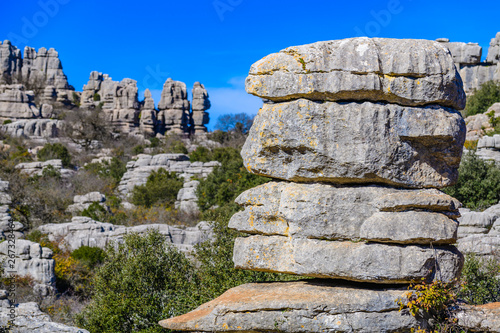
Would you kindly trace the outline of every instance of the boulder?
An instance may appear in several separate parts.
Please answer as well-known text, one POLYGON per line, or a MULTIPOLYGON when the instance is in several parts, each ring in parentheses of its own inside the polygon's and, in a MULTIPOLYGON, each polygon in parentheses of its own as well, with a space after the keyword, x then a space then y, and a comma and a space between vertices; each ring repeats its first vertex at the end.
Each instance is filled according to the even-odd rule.
POLYGON ((180 189, 177 195, 177 200, 175 203, 175 209, 179 209, 182 212, 188 214, 199 214, 198 202, 198 198, 196 192, 200 182, 198 181, 188 181, 183 184, 183 188, 180 189))
POLYGON ((233 259, 236 268, 268 272, 285 273, 324 278, 343 279, 360 282, 383 283, 407 283, 418 282, 424 279, 428 281, 439 280, 449 283, 459 276, 463 263, 463 257, 457 249, 451 246, 441 247, 431 247, 412 245, 401 246, 385 244, 345 241, 331 241, 314 239, 292 238, 284 236, 256 236, 240 237, 235 240, 233 259))
POLYGON ((445 187, 455 183, 458 176, 458 168, 465 139, 465 124, 460 114, 454 110, 435 106, 419 107, 403 107, 399 105, 367 102, 358 103, 316 102, 304 99, 276 104, 265 104, 256 117, 241 153, 248 170, 255 174, 299 182, 317 181, 339 183, 379 183, 398 186, 417 187, 445 187))
POLYGON ((141 132, 150 137, 154 136, 155 132, 157 113, 154 102, 150 90, 146 89, 144 93, 144 100, 142 104, 140 116, 140 128, 141 132))
POLYGON ((457 323, 461 328, 465 329, 469 332, 477 332, 500 333, 500 302, 495 303, 492 303, 476 306, 465 305, 460 308, 454 316, 458 319, 457 323))
POLYGON ((197 135, 202 134, 207 132, 207 129, 205 125, 209 123, 209 114, 205 111, 210 108, 211 105, 208 97, 208 93, 204 86, 200 82, 195 82, 193 87, 192 94, 193 98, 192 103, 192 123, 194 134, 197 135))
POLYGON ((189 124, 191 123, 190 112, 190 104, 187 98, 187 89, 185 83, 178 81, 174 81, 170 78, 164 83, 160 101, 158 105, 158 127, 157 131, 162 134, 174 133, 178 134, 187 133, 189 124))
POLYGON ((481 62, 482 51, 482 47, 477 43, 450 42, 442 42, 437 40, 435 41, 441 42, 443 46, 447 47, 450 51, 452 55, 454 63, 458 66, 456 67, 460 69, 460 65, 477 64, 481 62))
POLYGON ((68 206, 66 211, 70 213, 79 213, 88 208, 94 203, 101 205, 105 210, 109 211, 110 209, 105 203, 106 199, 105 195, 98 192, 91 192, 84 195, 76 195, 73 200, 74 204, 68 206))
POLYGON ((0 85, 0 117, 11 119, 22 119, 40 117, 40 111, 34 103, 34 96, 32 91, 25 91, 25 87, 20 84, 14 84, 10 85, 0 85))
POLYGON ((244 284, 229 290, 219 297, 182 316, 161 321, 160 326, 175 331, 218 332, 286 332, 290 333, 329 332, 406 332, 423 324, 410 315, 401 315, 395 300, 403 297, 405 290, 389 287, 385 288, 320 280, 308 280, 306 281, 244 284))
POLYGON ((455 244, 458 224, 448 216, 457 217, 460 203, 451 197, 435 189, 419 190, 408 190, 377 186, 357 187, 339 187, 323 184, 300 184, 283 182, 279 183, 270 182, 243 192, 235 201, 246 209, 237 213, 230 220, 229 227, 239 231, 251 234, 288 236, 292 238, 301 238, 335 240, 360 240, 398 244, 455 244))
POLYGON ((344 100, 355 101, 381 101, 409 106, 419 106, 433 104, 459 109, 465 108, 465 95, 460 77, 455 67, 452 56, 447 48, 436 42, 423 40, 375 38, 360 37, 341 40, 328 41, 287 48, 279 52, 267 56, 252 65, 246 81, 246 89, 248 93, 277 102, 301 98, 315 100, 338 101, 344 100))
POLYGON ((60 134, 64 132, 64 121, 52 119, 21 119, 4 125, 0 125, 0 129, 4 131, 11 136, 20 138, 39 139, 56 138, 60 136, 60 134))
POLYGON ((496 64, 500 63, 500 32, 497 32, 496 37, 492 38, 489 46, 488 53, 486 58, 486 62, 496 64))

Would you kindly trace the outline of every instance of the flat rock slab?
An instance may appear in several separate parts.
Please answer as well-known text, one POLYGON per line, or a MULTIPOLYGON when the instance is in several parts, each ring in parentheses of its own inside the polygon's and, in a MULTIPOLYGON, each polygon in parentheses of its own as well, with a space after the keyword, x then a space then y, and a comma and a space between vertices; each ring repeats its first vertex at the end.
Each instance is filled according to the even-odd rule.
POLYGON ((396 186, 415 187, 444 187, 454 184, 458 177, 458 167, 460 162, 466 131, 464 120, 459 113, 450 109, 433 106, 423 107, 403 107, 398 105, 366 102, 359 103, 315 102, 303 98, 295 101, 276 104, 265 104, 256 117, 241 153, 247 168, 251 173, 298 182, 367 183, 381 183, 396 186))
POLYGON ((307 238, 333 240, 363 240, 377 242, 404 244, 452 244, 456 242, 458 223, 452 219, 459 216, 458 208, 460 204, 457 200, 436 189, 401 189, 379 186, 336 186, 325 184, 306 184, 282 182, 270 182, 243 192, 235 201, 243 206, 246 210, 236 213, 230 220, 229 227, 239 231, 252 234, 289 236, 293 238, 307 238))
POLYGON ((496 302, 478 306, 463 306, 456 316, 459 319, 457 324, 464 328, 474 332, 483 332, 500 333, 500 302, 496 302))
POLYGON ((361 282, 384 283, 410 283, 420 281, 424 279, 429 282, 437 279, 448 282, 458 277, 463 265, 463 256, 457 249, 451 246, 434 248, 414 245, 401 246, 373 243, 341 241, 328 241, 313 239, 293 239, 281 236, 264 236, 257 235, 235 239, 233 259, 236 268, 268 272, 286 273, 323 278, 343 279, 361 282))
POLYGON ((216 299, 202 305, 193 311, 181 316, 161 321, 160 325, 171 330, 213 332, 267 332, 274 331, 294 333, 304 332, 408 332, 419 325, 414 317, 399 313, 395 300, 402 297, 406 290, 402 289, 359 286, 319 280, 308 280, 295 282, 247 284, 232 288, 216 299))
POLYGON ((456 69, 451 55, 448 49, 439 43, 425 40, 373 38, 362 37, 320 42, 299 46, 290 47, 265 57, 252 65, 246 80, 246 92, 276 102, 304 98, 315 100, 340 101, 381 101, 411 106, 435 104, 460 109, 465 108, 465 95, 462 81, 456 69))

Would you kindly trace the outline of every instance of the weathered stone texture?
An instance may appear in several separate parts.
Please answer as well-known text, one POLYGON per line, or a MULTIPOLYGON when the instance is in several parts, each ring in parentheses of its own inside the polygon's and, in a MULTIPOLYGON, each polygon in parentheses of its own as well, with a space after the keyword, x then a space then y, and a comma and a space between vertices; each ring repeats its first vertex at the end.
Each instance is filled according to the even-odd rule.
POLYGON ((410 106, 434 104, 460 109, 465 108, 465 95, 462 88, 462 82, 457 72, 449 50, 436 42, 421 40, 403 40, 361 37, 341 40, 329 41, 291 47, 270 55, 253 64, 246 81, 247 92, 263 98, 275 101, 285 101, 300 98, 333 101, 345 100, 354 101, 382 101, 410 106))
POLYGON ((248 171, 256 174, 293 181, 322 181, 340 183, 381 183, 412 187, 442 187, 454 184, 458 176, 458 171, 465 135, 465 124, 460 114, 450 109, 433 106, 423 107, 403 107, 398 105, 366 102, 360 103, 315 102, 303 99, 277 104, 265 104, 256 117, 241 153, 248 171))

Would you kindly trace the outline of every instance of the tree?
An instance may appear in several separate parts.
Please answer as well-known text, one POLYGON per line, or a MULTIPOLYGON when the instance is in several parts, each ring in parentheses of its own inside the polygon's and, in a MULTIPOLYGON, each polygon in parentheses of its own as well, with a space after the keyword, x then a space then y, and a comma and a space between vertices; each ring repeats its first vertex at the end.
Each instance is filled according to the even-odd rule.
POLYGON ((157 171, 153 171, 149 176, 145 185, 135 186, 132 192, 132 197, 131 202, 134 204, 149 207, 157 203, 162 203, 173 204, 177 197, 178 192, 183 186, 183 181, 177 177, 176 172, 168 172, 162 168, 157 171))
POLYGON ((219 116, 215 125, 215 129, 222 131, 236 131, 243 134, 247 134, 251 127, 252 126, 254 117, 250 116, 245 113, 240 113, 236 114, 226 114, 219 116))
POLYGON ((110 129, 101 108, 98 107, 90 110, 84 110, 80 109, 77 111, 67 113, 65 119, 65 131, 64 135, 87 150, 91 148, 95 141, 107 141, 113 139, 113 134, 110 129))
POLYGON ((466 109, 465 107, 464 113, 466 117, 469 116, 486 112, 488 108, 492 106, 495 102, 500 102, 500 81, 489 81, 481 85, 481 86, 473 95, 467 98, 466 109))
POLYGON ((68 150, 63 144, 57 143, 51 144, 49 143, 44 145, 42 149, 38 151, 37 156, 39 160, 44 161, 55 159, 60 159, 62 163, 63 167, 69 167, 71 163, 71 158, 70 154, 68 150))

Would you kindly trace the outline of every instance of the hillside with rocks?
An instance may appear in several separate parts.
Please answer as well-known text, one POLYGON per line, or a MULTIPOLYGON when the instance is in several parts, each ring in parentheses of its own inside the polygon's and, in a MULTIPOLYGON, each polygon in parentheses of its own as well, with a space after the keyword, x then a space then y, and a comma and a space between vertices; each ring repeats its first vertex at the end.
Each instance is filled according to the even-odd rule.
POLYGON ((94 70, 80 92, 69 84, 56 50, 25 48, 23 53, 8 41, 0 43, 0 232, 0 258, 4 263, 0 281, 0 325, 7 326, 11 307, 18 312, 12 331, 55 332, 120 332, 181 330, 199 332, 406 332, 420 328, 430 329, 437 319, 427 312, 423 317, 409 315, 411 301, 404 294, 415 285, 444 287, 455 284, 454 323, 470 331, 499 332, 498 316, 500 296, 500 112, 499 103, 490 103, 482 112, 464 118, 469 102, 487 84, 500 80, 500 32, 492 39, 484 62, 480 45, 439 39, 435 41, 374 38, 353 38, 289 47, 255 62, 249 69, 245 90, 264 101, 256 118, 228 114, 228 130, 208 132, 210 101, 207 89, 197 81, 190 91, 184 82, 167 79, 158 102, 147 88, 141 102, 136 80, 128 78, 116 82, 108 75, 94 70), (493 285, 480 302, 459 288, 480 276, 493 285), (483 273, 472 270, 477 260, 483 273))

